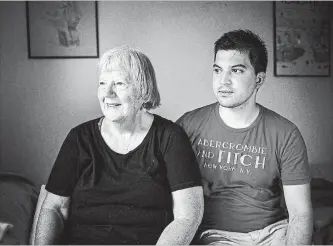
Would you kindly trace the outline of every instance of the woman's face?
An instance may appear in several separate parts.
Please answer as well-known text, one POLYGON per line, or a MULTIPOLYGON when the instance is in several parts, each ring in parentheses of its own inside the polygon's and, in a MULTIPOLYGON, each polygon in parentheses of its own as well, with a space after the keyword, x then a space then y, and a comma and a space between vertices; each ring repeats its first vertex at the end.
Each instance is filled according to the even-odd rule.
POLYGON ((121 69, 114 69, 111 71, 102 71, 99 80, 98 93, 97 93, 101 108, 104 115, 108 120, 121 123, 127 120, 132 120, 140 109, 142 104, 139 99, 138 93, 133 84, 129 79, 128 73, 121 69))

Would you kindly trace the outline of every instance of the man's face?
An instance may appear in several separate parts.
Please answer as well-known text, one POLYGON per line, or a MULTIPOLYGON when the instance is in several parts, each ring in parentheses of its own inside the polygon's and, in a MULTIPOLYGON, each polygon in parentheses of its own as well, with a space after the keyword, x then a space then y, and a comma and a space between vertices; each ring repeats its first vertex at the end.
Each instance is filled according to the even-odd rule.
POLYGON ((219 50, 216 55, 216 58, 213 67, 213 87, 214 93, 218 101, 222 107, 231 108, 235 108, 243 105, 247 103, 255 103, 256 87, 257 89, 256 82, 257 76, 255 75, 255 71, 250 61, 247 53, 242 53, 238 51, 234 50, 219 50))

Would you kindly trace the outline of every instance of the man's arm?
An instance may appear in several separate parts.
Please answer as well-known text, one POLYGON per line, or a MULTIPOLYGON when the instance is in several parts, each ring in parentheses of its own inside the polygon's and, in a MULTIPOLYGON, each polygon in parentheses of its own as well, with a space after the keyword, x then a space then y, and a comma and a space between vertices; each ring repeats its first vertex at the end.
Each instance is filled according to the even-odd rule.
POLYGON ((310 188, 310 184, 294 185, 284 185, 283 187, 286 204, 288 210, 289 216, 289 223, 287 232, 287 236, 286 245, 310 245, 311 243, 313 228, 313 212, 312 208, 310 188))
POLYGON ((200 224, 202 219, 204 206, 203 197, 203 190, 201 186, 194 187, 185 189, 172 192, 173 200, 173 206, 174 220, 165 228, 160 237, 156 245, 188 245, 192 240, 200 224))
POLYGON ((49 192, 47 192, 45 199, 44 199, 38 219, 36 228, 36 232, 35 241, 31 243, 34 245, 45 245, 56 244, 62 231, 64 227, 64 221, 68 218, 68 214, 70 202, 70 198, 68 197, 59 196, 49 192))

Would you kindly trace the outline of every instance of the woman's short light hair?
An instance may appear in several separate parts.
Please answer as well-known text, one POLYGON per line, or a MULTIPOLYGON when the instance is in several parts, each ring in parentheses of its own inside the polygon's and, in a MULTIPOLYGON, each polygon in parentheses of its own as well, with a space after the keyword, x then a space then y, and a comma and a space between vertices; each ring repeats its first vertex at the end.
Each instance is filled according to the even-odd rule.
POLYGON ((157 86, 156 78, 154 69, 148 57, 142 53, 138 51, 127 46, 120 46, 107 51, 103 54, 100 60, 99 64, 100 72, 111 71, 114 69, 124 69, 128 74, 130 82, 134 84, 134 86, 139 93, 139 97, 144 101, 142 107, 148 110, 156 108, 160 105, 160 95, 157 86))

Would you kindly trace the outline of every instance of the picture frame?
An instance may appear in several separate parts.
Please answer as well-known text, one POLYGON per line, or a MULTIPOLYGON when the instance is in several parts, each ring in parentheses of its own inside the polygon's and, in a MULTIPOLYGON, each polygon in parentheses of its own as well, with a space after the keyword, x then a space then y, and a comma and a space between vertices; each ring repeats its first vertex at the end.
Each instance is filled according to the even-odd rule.
POLYGON ((331 54, 330 45, 330 2, 304 1, 278 1, 273 3, 273 11, 274 19, 273 23, 274 57, 274 75, 278 77, 330 77, 330 58, 331 54))
POLYGON ((28 59, 72 58, 99 58, 98 20, 98 8, 97 1, 26 1, 27 34, 28 40, 28 59))

